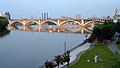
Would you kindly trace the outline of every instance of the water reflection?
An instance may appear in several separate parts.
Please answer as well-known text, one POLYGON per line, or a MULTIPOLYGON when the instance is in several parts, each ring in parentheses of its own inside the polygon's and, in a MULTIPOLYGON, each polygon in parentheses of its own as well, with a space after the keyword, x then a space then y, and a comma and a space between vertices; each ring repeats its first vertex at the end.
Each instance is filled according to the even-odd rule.
POLYGON ((3 37, 4 37, 10 34, 10 30, 2 30, 4 31, 0 31, 0 38, 3 37))
POLYGON ((8 29, 9 30, 15 30, 26 31, 39 32, 60 32, 73 33, 83 33, 81 34, 86 33, 91 34, 92 32, 93 31, 89 28, 83 28, 82 26, 82 28, 78 26, 61 26, 59 27, 55 25, 51 25, 41 26, 36 25, 26 26, 21 25, 15 26, 10 26, 9 24, 8 29))

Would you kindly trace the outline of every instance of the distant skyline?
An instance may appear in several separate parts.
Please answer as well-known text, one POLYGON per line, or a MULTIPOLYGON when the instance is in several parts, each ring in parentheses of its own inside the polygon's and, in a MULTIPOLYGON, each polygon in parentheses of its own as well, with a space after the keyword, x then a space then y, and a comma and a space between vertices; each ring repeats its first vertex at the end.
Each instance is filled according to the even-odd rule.
POLYGON ((104 16, 113 16, 115 12, 115 10, 117 7, 120 11, 120 0, 1 0, 0 3, 0 12, 2 12, 6 11, 10 12, 13 19, 26 18, 31 18, 33 16, 36 18, 40 18, 43 12, 48 12, 50 17, 55 18, 60 18, 62 16, 67 16, 75 18, 76 13, 77 14, 80 14, 82 18, 87 18, 93 16, 101 17, 104 16))

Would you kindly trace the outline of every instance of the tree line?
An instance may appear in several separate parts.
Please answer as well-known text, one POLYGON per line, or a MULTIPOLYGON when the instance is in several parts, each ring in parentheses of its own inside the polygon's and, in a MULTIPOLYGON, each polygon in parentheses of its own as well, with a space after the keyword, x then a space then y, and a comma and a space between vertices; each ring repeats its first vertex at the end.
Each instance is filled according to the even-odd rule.
POLYGON ((120 22, 119 21, 116 23, 112 21, 104 21, 106 22, 102 22, 102 24, 96 24, 93 29, 91 36, 87 39, 89 43, 90 42, 91 43, 95 41, 96 40, 98 42, 102 42, 102 43, 106 41, 107 40, 111 40, 111 39, 115 34, 116 32, 120 33, 120 22))

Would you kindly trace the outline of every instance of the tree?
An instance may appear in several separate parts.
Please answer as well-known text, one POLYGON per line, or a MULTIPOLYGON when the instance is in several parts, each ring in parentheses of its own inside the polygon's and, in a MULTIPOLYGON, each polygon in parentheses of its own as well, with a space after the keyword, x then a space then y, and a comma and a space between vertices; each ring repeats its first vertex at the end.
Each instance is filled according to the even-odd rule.
POLYGON ((116 25, 116 29, 119 34, 120 32, 120 22, 117 22, 116 25))
POLYGON ((92 36, 95 36, 97 39, 97 41, 101 41, 102 42, 104 38, 104 30, 103 32, 104 25, 102 24, 97 24, 93 29, 92 36))
POLYGON ((2 30, 6 30, 6 27, 9 23, 7 18, 5 17, 1 17, 0 15, 0 32, 2 30))
POLYGON ((0 26, 7 26, 9 23, 7 18, 5 17, 0 17, 0 26))
POLYGON ((103 27, 104 38, 107 40, 110 40, 116 32, 116 24, 115 23, 110 21, 111 22, 107 22, 109 23, 103 27))
MULTIPOLYGON (((90 37, 89 39, 91 42, 91 38, 95 38, 96 36, 97 40, 98 41, 103 42, 105 40, 110 40, 116 32, 116 24, 114 22, 110 21, 106 22, 102 23, 104 24, 98 24, 93 28, 93 32, 92 33, 90 37), (91 37, 91 36, 95 36, 93 37, 91 37)), ((92 42, 93 42, 93 41, 92 40, 92 42)))

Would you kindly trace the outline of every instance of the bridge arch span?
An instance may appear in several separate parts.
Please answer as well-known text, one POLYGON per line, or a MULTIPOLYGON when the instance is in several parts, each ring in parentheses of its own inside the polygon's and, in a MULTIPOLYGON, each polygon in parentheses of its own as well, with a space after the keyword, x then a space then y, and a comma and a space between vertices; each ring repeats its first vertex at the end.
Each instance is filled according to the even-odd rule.
POLYGON ((89 21, 84 24, 85 25, 90 24, 95 22, 93 21, 89 21))
POLYGON ((77 21, 71 20, 67 20, 62 22, 61 21, 60 26, 68 22, 73 22, 79 25, 82 25, 77 21))
POLYGON ((13 29, 21 29, 17 26, 19 25, 23 25, 22 26, 24 25, 22 21, 13 21, 9 24, 12 28, 13 29))
POLYGON ((83 27, 87 27, 90 26, 96 22, 93 21, 90 21, 86 22, 83 26, 83 27))
POLYGON ((40 24, 36 21, 27 21, 25 24, 25 26, 29 26, 30 24, 34 22, 35 23, 38 25, 40 24))
POLYGON ((51 22, 57 25, 58 27, 59 24, 55 21, 50 20, 46 20, 44 21, 43 21, 39 24, 41 25, 48 22, 51 22))
POLYGON ((16 23, 22 23, 20 24, 24 25, 22 21, 13 21, 9 24, 12 25, 16 23))

